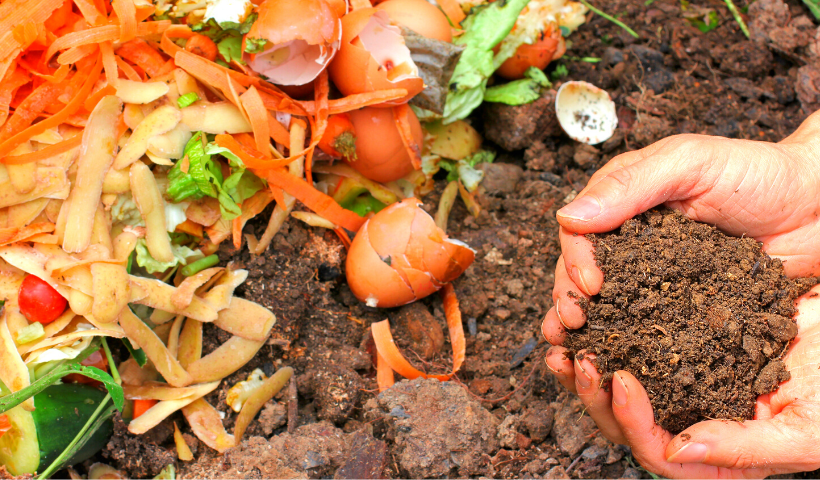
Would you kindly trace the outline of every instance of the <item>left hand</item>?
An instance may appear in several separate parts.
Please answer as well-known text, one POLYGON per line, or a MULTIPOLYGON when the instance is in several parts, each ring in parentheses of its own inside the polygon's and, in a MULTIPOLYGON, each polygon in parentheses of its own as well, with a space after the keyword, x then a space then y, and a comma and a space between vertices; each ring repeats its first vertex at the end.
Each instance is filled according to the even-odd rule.
POLYGON ((700 421, 675 437, 656 424, 648 395, 636 378, 625 370, 615 373, 611 388, 600 386, 601 377, 589 360, 589 355, 582 361, 565 357, 566 348, 554 345, 547 354, 547 365, 565 387, 578 394, 604 435, 614 442, 630 445, 634 456, 647 470, 668 478, 747 478, 814 470, 820 468, 820 449, 817 442, 820 437, 820 284, 798 300, 796 317, 798 332, 783 360, 792 377, 776 391, 757 398, 755 419, 743 422, 724 420, 700 421))

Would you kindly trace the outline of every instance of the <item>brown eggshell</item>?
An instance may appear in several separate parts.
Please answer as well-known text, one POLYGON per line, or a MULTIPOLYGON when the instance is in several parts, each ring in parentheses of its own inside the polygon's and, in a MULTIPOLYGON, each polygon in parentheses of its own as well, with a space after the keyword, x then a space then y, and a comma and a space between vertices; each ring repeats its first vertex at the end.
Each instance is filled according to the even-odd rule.
POLYGON ((348 252, 348 260, 346 264, 346 275, 349 287, 354 295, 362 301, 368 303, 368 299, 374 299, 375 305, 371 301, 368 305, 384 307, 403 305, 413 301, 417 298, 406 282, 398 272, 382 260, 371 245, 366 228, 361 228, 355 237, 348 252))
POLYGON ((357 37, 367 25, 373 15, 384 15, 388 22, 388 15, 373 8, 362 8, 345 15, 342 19, 342 37, 340 49, 336 54, 328 69, 331 79, 338 89, 345 95, 349 95, 400 88, 408 90, 408 95, 397 100, 380 104, 384 107, 399 105, 407 102, 424 88, 423 80, 417 76, 394 82, 388 80, 387 70, 378 63, 371 53, 364 49, 357 37))
MULTIPOLYGON (((409 154, 402 141, 391 109, 366 107, 349 113, 350 119, 354 126, 356 134, 356 149, 357 159, 347 163, 366 177, 375 181, 384 183, 402 178, 414 170, 409 154)), ((419 145, 423 142, 423 133, 421 125, 415 115, 411 113, 410 118, 412 136, 419 145)))
POLYGON ((474 252, 467 247, 449 240, 444 232, 436 226, 432 218, 420 207, 417 199, 411 198, 389 206, 368 220, 353 240, 347 259, 346 269, 351 290, 361 301, 371 300, 369 304, 381 307, 399 306, 424 297, 440 289, 445 282, 441 278, 455 279, 468 267, 474 258, 474 252), (383 266, 388 266, 393 273, 389 276, 383 266))
POLYGON ((330 44, 337 40, 340 26, 338 21, 340 17, 325 0, 264 0, 257 9, 258 16, 247 35, 251 38, 264 38, 274 45, 282 44, 295 39, 301 39, 312 45, 330 44))
POLYGON ((542 70, 554 59, 560 58, 564 51, 564 42, 559 29, 556 34, 545 35, 538 41, 532 45, 526 44, 519 46, 514 55, 508 59, 496 70, 496 74, 506 79, 511 80, 520 79, 524 77, 524 73, 531 65, 542 70), (560 51, 560 55, 556 56, 560 51))
POLYGON ((442 11, 425 0, 388 0, 379 4, 377 9, 388 13, 392 22, 406 27, 425 37, 445 42, 452 42, 452 30, 447 18, 442 11))

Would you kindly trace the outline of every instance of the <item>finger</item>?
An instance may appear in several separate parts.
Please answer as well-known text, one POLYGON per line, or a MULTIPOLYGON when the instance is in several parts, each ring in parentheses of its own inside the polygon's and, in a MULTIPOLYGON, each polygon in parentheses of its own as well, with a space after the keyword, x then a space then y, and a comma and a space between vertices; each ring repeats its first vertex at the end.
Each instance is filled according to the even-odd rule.
POLYGON ((600 375, 592 362, 596 357, 592 354, 581 350, 574 360, 575 380, 576 390, 579 397, 585 405, 585 411, 595 422, 603 435, 612 442, 622 444, 626 443, 626 439, 621 431, 612 411, 612 394, 608 384, 604 386, 600 375))
POLYGON ((559 346, 553 346, 547 351, 546 358, 546 365, 550 371, 563 386, 573 393, 576 393, 575 380, 575 374, 571 356, 566 348, 559 346))
MULTIPOLYGON (((672 438, 671 434, 655 423, 652 406, 645 390, 633 375, 625 371, 617 371, 612 382, 612 399, 613 413, 634 455, 645 468, 659 475, 671 478, 715 478, 721 472, 715 467, 698 464, 688 464, 670 463, 666 461, 666 448, 672 438)), ((727 476, 725 471, 723 476, 727 476)))
POLYGON ((641 149, 623 153, 613 158, 606 164, 592 175, 587 185, 578 195, 582 195, 590 188, 612 172, 630 165, 644 159, 653 154, 667 143, 671 137, 667 137, 661 140, 641 149))
POLYGON ((594 247, 591 241, 582 235, 575 234, 560 226, 559 233, 559 238, 566 271, 569 276, 582 292, 589 296, 595 295, 599 292, 604 280, 604 275, 598 267, 594 255, 594 247))
POLYGON ((668 200, 679 200, 688 197, 695 187, 702 184, 711 184, 711 180, 701 178, 700 168, 709 156, 706 152, 696 151, 697 143, 690 140, 688 136, 679 136, 668 141, 664 146, 670 148, 668 153, 657 152, 644 159, 610 173, 569 204, 565 206, 557 212, 557 218, 560 224, 570 230, 581 234, 611 231, 628 219, 668 200))
POLYGON ((542 333, 548 342, 553 345, 562 345, 566 338, 566 330, 561 323, 556 311, 556 307, 552 307, 546 315, 542 323, 542 333))
POLYGON ((701 422, 689 428, 671 440, 666 450, 668 461, 686 464, 699 463, 732 469, 769 468, 784 472, 811 471, 820 467, 820 456, 815 438, 820 431, 808 418, 816 417, 816 413, 808 413, 806 407, 796 407, 784 411, 771 420, 752 420, 744 422, 717 420, 701 422))
POLYGON ((568 276, 564 262, 563 257, 559 257, 556 267, 555 276, 555 283, 553 289, 553 299, 555 312, 561 324, 567 329, 576 329, 582 327, 586 322, 585 315, 580 305, 578 304, 580 300, 588 300, 589 296, 583 293, 572 279, 568 276))

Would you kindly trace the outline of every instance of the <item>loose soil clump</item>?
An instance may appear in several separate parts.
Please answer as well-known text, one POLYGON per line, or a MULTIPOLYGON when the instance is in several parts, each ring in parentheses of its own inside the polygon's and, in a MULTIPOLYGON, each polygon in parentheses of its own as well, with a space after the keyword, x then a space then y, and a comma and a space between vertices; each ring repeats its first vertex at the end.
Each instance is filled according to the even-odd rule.
POLYGON ((755 239, 728 237, 710 225, 695 223, 676 211, 652 210, 627 221, 618 231, 588 237, 593 241, 597 264, 606 277, 599 295, 580 303, 587 315, 587 326, 569 333, 565 345, 573 351, 585 350, 598 356, 594 362, 606 381, 618 370, 626 370, 635 375, 648 392, 658 424, 675 434, 704 419, 752 419, 757 396, 776 390, 779 383, 790 378, 781 359, 789 343, 797 334, 795 300, 809 289, 813 281, 809 279, 791 280, 785 276, 781 262, 766 255, 755 239))

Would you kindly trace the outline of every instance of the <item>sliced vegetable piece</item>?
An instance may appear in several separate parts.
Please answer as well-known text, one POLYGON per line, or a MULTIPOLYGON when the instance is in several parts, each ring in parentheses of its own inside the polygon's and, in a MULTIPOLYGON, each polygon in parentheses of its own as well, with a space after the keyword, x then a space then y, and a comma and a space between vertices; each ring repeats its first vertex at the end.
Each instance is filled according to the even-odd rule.
POLYGON ((276 372, 271 377, 267 379, 248 397, 236 419, 234 434, 236 442, 240 441, 250 423, 263 406, 277 394, 287 383, 293 375, 293 369, 290 367, 283 367, 276 372))

